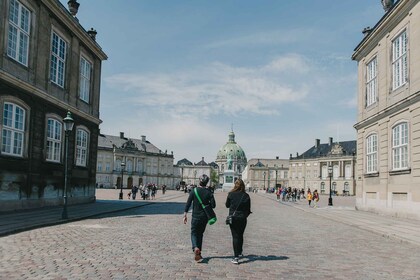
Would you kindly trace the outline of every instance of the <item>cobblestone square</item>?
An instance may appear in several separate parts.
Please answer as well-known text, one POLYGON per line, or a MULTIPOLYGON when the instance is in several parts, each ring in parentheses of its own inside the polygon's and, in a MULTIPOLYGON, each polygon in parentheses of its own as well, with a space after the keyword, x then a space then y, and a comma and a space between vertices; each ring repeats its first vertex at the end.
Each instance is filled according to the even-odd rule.
POLYGON ((265 195, 251 194, 253 214, 249 218, 245 233, 244 256, 239 265, 231 264, 232 250, 230 231, 223 221, 228 212, 224 205, 226 193, 216 192, 218 222, 206 229, 203 247, 204 263, 194 263, 190 240, 190 224, 182 224, 182 215, 187 195, 180 192, 168 199, 154 201, 150 204, 124 211, 70 223, 36 229, 0 238, 0 279, 7 279, 420 279, 420 247, 415 244, 394 239, 337 221, 278 202, 265 195))

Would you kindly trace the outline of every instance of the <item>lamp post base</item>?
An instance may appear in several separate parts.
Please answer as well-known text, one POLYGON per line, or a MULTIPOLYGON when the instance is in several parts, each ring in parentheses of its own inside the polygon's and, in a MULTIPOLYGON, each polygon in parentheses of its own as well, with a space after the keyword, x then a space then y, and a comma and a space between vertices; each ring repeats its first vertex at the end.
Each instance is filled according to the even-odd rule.
POLYGON ((332 197, 329 197, 328 204, 328 206, 333 206, 333 201, 332 197))
POLYGON ((64 198, 64 202, 62 214, 62 219, 68 219, 67 204, 67 197, 65 196, 64 198))
POLYGON ((123 198, 123 193, 121 191, 119 194, 119 199, 122 200, 123 198))

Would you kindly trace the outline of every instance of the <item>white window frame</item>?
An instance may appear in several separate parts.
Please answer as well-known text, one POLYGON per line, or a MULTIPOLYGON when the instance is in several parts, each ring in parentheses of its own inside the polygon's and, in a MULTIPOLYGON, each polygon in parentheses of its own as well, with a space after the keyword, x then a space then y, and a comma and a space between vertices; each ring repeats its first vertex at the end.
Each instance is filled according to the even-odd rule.
POLYGON ((56 32, 52 30, 51 41, 51 49, 50 72, 50 80, 55 84, 63 88, 65 83, 66 73, 66 65, 67 51, 68 45, 66 41, 56 32))
POLYGON ((83 128, 80 127, 76 129, 76 165, 79 166, 87 166, 88 158, 89 135, 89 131, 83 128))
POLYGON ((90 101, 91 78, 92 68, 92 63, 83 56, 81 56, 80 59, 80 69, 79 94, 79 98, 88 104, 90 101))
POLYGON ((375 133, 368 135, 366 138, 366 173, 374 173, 378 172, 378 167, 377 169, 378 163, 378 138, 376 133, 375 133))
POLYGON ((23 4, 16 0, 10 0, 9 5, 9 9, 8 22, 9 26, 8 30, 7 55, 24 66, 28 66, 29 46, 30 42, 31 22, 31 14, 30 10, 26 8, 23 4))
POLYGON ((373 105, 377 100, 378 87, 377 80, 377 57, 375 56, 366 66, 366 107, 373 105))
POLYGON ((408 80, 408 59, 407 55, 408 51, 408 40, 407 31, 406 29, 400 33, 392 42, 392 85, 393 91, 404 85, 408 80))
MULTIPOLYGON (((26 122, 26 116, 27 110, 24 108, 12 102, 4 102, 2 105, 2 114, 1 145, 1 153, 3 154, 21 157, 23 157, 23 152, 25 144, 26 122), (6 116, 6 106, 11 106, 11 111, 10 115, 6 116)), ((8 108, 8 113, 10 110, 8 108)))
POLYGON ((63 125, 60 121, 52 117, 47 118, 46 139, 46 160, 53 162, 61 162, 63 131, 63 125))
POLYGON ((409 139, 409 133, 408 122, 404 121, 397 124, 392 128, 392 170, 402 170, 408 168, 408 163, 409 159, 408 157, 409 153, 408 149, 409 139))

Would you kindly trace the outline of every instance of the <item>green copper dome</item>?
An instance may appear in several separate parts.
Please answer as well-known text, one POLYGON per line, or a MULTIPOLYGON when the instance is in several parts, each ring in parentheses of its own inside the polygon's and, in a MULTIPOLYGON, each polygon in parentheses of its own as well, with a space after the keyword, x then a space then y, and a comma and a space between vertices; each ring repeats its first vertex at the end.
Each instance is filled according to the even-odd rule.
POLYGON ((246 158, 245 153, 241 147, 235 142, 235 135, 233 131, 231 131, 229 135, 229 140, 226 144, 221 147, 217 154, 217 159, 235 159, 247 161, 246 158))

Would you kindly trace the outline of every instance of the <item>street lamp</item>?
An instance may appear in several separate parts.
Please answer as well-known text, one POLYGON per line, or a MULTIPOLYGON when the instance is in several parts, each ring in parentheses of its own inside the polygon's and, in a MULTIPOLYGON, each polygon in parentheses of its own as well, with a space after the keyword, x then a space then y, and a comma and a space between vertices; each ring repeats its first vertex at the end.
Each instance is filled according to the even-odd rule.
POLYGON ((64 177, 64 183, 63 200, 63 204, 62 219, 68 219, 67 206, 67 187, 68 167, 68 141, 69 135, 72 130, 74 125, 74 121, 73 119, 70 111, 67 111, 67 116, 63 119, 65 132, 65 160, 64 164, 65 168, 64 177))
POLYGON ((194 170, 194 185, 196 185, 196 178, 197 170, 194 170))
POLYGON ((123 193, 122 188, 123 190, 123 176, 125 164, 125 162, 121 162, 121 177, 120 188, 119 199, 122 200, 123 198, 123 193))
POLYGON ((275 165, 275 187, 277 190, 277 183, 278 171, 278 167, 275 163, 274 167, 275 165))
POLYGON ((264 170, 263 174, 263 178, 264 190, 266 190, 265 183, 266 172, 264 170))
POLYGON ((333 168, 331 164, 328 165, 328 170, 330 181, 329 191, 329 195, 328 206, 333 206, 332 193, 332 178, 333 168))

